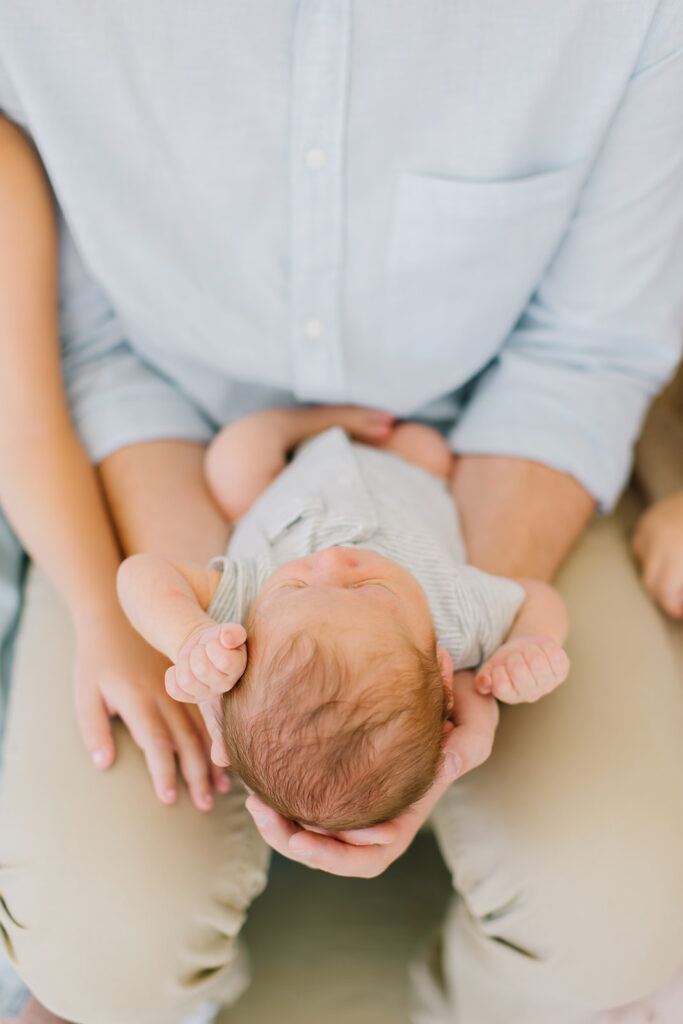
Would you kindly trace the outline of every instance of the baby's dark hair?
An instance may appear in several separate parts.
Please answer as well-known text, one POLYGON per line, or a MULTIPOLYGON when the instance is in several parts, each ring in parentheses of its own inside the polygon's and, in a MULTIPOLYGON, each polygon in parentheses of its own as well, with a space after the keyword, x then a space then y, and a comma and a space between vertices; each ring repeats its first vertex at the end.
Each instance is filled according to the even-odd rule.
POLYGON ((291 636, 278 650, 260 639, 260 630, 248 637, 248 666, 242 678, 223 698, 223 736, 232 767, 256 795, 289 819, 332 830, 369 827, 396 816, 426 792, 433 781, 440 761, 443 725, 449 711, 434 639, 429 651, 421 651, 409 640, 399 649, 388 649, 387 642, 362 653, 363 679, 350 679, 351 668, 337 645, 303 632, 291 636))

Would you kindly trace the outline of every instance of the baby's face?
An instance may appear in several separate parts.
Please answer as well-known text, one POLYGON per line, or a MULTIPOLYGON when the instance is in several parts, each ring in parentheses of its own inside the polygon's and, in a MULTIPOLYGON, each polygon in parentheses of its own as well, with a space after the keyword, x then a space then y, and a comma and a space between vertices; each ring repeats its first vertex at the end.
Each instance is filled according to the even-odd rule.
POLYGON ((333 547, 283 565, 268 578, 252 606, 247 627, 267 626, 269 639, 276 643, 304 626, 322 622, 334 627, 335 634, 348 640, 369 632, 390 638, 399 633, 421 650, 428 649, 433 639, 433 623, 426 595, 415 577, 397 563, 373 552, 349 547, 333 547))

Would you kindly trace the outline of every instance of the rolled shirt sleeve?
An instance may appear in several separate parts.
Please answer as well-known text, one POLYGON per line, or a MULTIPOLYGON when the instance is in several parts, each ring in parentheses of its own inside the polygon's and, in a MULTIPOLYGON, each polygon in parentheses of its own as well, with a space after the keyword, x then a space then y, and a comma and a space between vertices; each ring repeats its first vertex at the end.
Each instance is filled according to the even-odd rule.
POLYGON ((574 476, 595 498, 604 512, 614 506, 631 466, 631 451, 649 402, 671 374, 680 356, 683 319, 683 9, 678 2, 663 3, 582 193, 569 228, 520 320, 498 355, 481 375, 449 439, 457 453, 512 456, 537 461, 574 476))
POLYGON ((119 448, 132 443, 164 439, 171 439, 208 442, 215 431, 215 424, 182 390, 176 382, 169 379, 137 353, 127 339, 126 331, 98 285, 86 270, 64 220, 60 224, 60 328, 62 344, 64 382, 73 420, 92 461, 97 463, 119 448))
POLYGON ((250 609, 268 575, 264 564, 259 564, 255 559, 234 559, 222 556, 213 559, 210 564, 210 568, 219 569, 222 573, 220 581, 207 610, 207 614, 217 622, 238 622, 246 627, 250 609))
POLYGON ((524 587, 514 581, 486 573, 472 566, 464 565, 454 574, 454 618, 459 624, 458 647, 450 650, 455 669, 476 667, 489 658, 504 642, 526 598, 524 587))
MULTIPOLYGON (((86 270, 68 226, 59 210, 59 318, 65 389, 74 423, 92 461, 97 463, 117 449, 131 443, 169 438, 208 442, 217 426, 181 389, 138 354, 128 340, 126 331, 99 285, 86 270)), ((4 66, 0 60, 0 111, 30 134, 23 108, 4 66)))

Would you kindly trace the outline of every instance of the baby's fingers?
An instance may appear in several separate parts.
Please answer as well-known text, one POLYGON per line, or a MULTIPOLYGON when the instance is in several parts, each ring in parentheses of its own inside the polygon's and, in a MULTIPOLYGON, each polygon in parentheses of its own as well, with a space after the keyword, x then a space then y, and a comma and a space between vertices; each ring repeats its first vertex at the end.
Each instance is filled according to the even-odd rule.
MULTIPOLYGON (((224 692, 237 682, 246 669, 247 655, 245 643, 246 639, 246 631, 240 626, 222 626, 214 635, 208 634, 203 642, 207 657, 210 663, 222 676, 220 692, 224 692), (239 641, 235 642, 239 635, 239 641)), ((211 686, 209 679, 201 676, 202 681, 211 686)))
POLYGON ((550 639, 541 642, 539 646, 541 647, 547 658, 554 676, 554 685, 558 685, 566 679, 569 673, 570 665, 570 660, 565 650, 557 643, 550 639))
POLYGON ((533 687, 533 681, 527 667, 520 655, 511 655, 503 665, 495 665, 491 671, 491 693, 497 700, 510 704, 515 704, 528 699, 524 694, 524 689, 533 687))
MULTIPOLYGON (((196 703, 201 698, 196 695, 185 690, 179 683, 176 666, 171 666, 166 670, 165 677, 165 688, 168 695, 178 702, 185 703, 196 703)), ((204 695, 206 692, 206 687, 201 684, 204 695)))
POLYGON ((175 680, 178 688, 188 697, 197 701, 209 699, 230 690, 242 675, 246 667, 246 632, 239 623, 213 626, 195 637, 180 650, 176 667, 175 680))

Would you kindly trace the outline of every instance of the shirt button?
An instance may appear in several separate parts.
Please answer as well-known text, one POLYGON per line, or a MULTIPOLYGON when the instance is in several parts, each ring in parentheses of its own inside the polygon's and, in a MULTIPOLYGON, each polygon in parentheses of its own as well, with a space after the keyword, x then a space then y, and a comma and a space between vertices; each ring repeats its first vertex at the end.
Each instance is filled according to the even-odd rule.
POLYGON ((322 168, 326 161, 326 154, 320 147, 313 147, 308 149, 305 155, 306 166, 312 170, 317 170, 322 168))
POLYGON ((313 341, 318 340, 322 337, 324 328, 321 320, 316 318, 310 318, 305 321, 303 328, 304 334, 307 339, 313 341))

